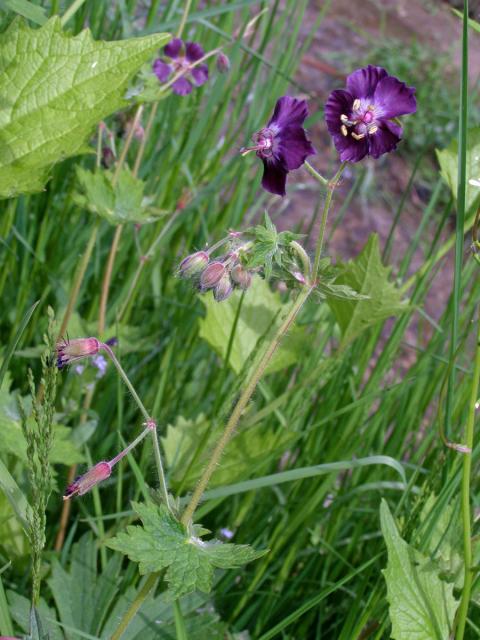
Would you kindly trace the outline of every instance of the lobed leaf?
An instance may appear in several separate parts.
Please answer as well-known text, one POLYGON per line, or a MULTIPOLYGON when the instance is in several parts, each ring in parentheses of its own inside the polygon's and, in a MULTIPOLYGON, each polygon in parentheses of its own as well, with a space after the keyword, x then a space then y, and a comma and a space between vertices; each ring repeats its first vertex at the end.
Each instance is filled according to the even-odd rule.
POLYGON ((214 567, 235 568, 262 556, 266 551, 257 551, 246 545, 223 544, 218 541, 204 541, 199 537, 189 534, 187 530, 169 511, 165 506, 159 506, 132 503, 144 526, 128 526, 126 533, 122 532, 107 542, 108 546, 127 555, 132 560, 139 563, 139 569, 142 574, 160 571, 166 569, 165 579, 169 586, 169 593, 174 599, 198 589, 208 594, 212 587, 214 567))

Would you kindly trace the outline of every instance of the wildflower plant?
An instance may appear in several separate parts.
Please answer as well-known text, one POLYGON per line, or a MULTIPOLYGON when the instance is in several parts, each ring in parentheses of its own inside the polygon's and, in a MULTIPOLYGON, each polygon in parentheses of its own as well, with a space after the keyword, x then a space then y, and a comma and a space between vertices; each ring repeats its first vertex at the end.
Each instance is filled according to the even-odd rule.
MULTIPOLYGON (((336 151, 332 176, 324 177, 313 165, 324 149, 314 146, 304 124, 314 108, 304 95, 268 95, 269 118, 256 120, 251 130, 226 126, 219 148, 240 150, 232 162, 246 172, 252 170, 270 200, 255 204, 248 226, 232 214, 211 245, 204 242, 210 227, 199 241, 192 202, 216 203, 222 154, 196 172, 195 143, 201 132, 168 131, 168 150, 177 161, 159 196, 156 180, 163 167, 152 164, 159 149, 157 135, 170 111, 181 110, 179 130, 189 129, 196 107, 214 82, 236 85, 229 75, 214 79, 215 73, 232 74, 238 49, 248 53, 255 38, 252 30, 260 15, 251 20, 228 41, 209 48, 189 27, 204 14, 189 15, 192 2, 187 2, 176 33, 147 36, 118 45, 93 41, 88 33, 67 36, 56 17, 37 30, 13 22, 0 49, 20 80, 13 97, 21 101, 32 61, 21 47, 15 59, 17 39, 39 49, 38 66, 31 70, 41 78, 33 90, 38 110, 25 116, 29 128, 41 127, 40 143, 49 153, 19 145, 17 116, 0 125, 12 156, 0 163, 0 193, 7 196, 41 190, 52 164, 83 149, 92 125, 99 123, 91 167, 77 166, 71 200, 91 225, 88 241, 75 269, 60 328, 56 330, 51 313, 39 386, 28 371, 32 410, 21 404, 21 425, 26 442, 31 503, 28 515, 28 536, 31 547, 34 611, 43 606, 40 596, 47 505, 54 485, 51 461, 58 370, 65 392, 79 395, 60 407, 91 462, 78 472, 73 464, 64 485, 56 550, 63 548, 72 504, 87 510, 91 494, 96 513, 85 520, 99 533, 100 563, 107 584, 121 560, 114 550, 137 564, 141 579, 136 595, 129 587, 113 606, 107 634, 100 623, 88 636, 121 638, 138 613, 159 602, 148 598, 160 584, 162 602, 174 607, 177 637, 187 637, 182 611, 187 595, 211 592, 222 569, 222 580, 233 582, 227 571, 260 561, 251 582, 236 599, 231 616, 237 619, 250 590, 265 580, 269 552, 283 563, 274 592, 293 574, 316 581, 297 559, 298 545, 284 555, 283 531, 294 529, 293 536, 311 535, 314 545, 328 538, 322 528, 309 531, 289 517, 280 483, 371 465, 383 465, 400 474, 402 483, 374 484, 389 489, 408 486, 404 466, 387 456, 372 456, 343 463, 312 463, 295 469, 302 446, 308 452, 317 424, 347 413, 369 447, 374 445, 365 425, 369 407, 361 393, 376 398, 379 376, 374 373, 366 384, 369 353, 352 346, 361 333, 389 317, 410 313, 414 306, 406 300, 408 288, 390 280, 390 268, 384 266, 377 237, 370 238, 360 255, 348 262, 325 255, 325 235, 334 196, 350 164, 394 152, 404 133, 399 118, 416 112, 415 90, 379 66, 369 65, 348 75, 345 89, 335 89, 327 99, 323 116, 336 151), (170 309, 185 306, 171 293, 181 280, 189 283, 227 335, 219 381, 213 376, 219 360, 205 358, 184 376, 175 333, 158 337, 158 318, 169 320, 170 309), (278 416, 288 434, 275 434, 277 442, 288 443, 275 473, 211 488, 211 482, 236 438, 270 414, 278 416), (294 170, 314 177, 321 214, 315 238, 277 228, 269 215, 287 193, 289 175, 294 170), (300 317, 307 349, 317 343, 314 331, 326 324, 335 325, 331 342, 321 338, 322 351, 304 378, 300 403, 290 392, 298 373, 271 386, 264 379, 300 317), (281 519, 273 536, 251 536, 253 545, 233 543, 247 527, 236 496, 266 486, 274 487, 281 519), (237 330, 242 326, 242 310, 262 278, 262 287, 281 290, 284 298, 268 317, 264 330, 256 332, 231 373, 228 368, 237 330), (172 365, 181 372, 175 381, 176 411, 187 398, 210 411, 203 424, 187 422, 198 437, 194 448, 178 424, 167 429, 168 412, 163 406, 172 365), (152 268, 151 285, 155 293, 144 316, 138 312, 145 268, 167 237, 178 257, 177 280, 164 281, 152 268), (82 430, 115 371, 127 389, 127 411, 122 393, 108 394, 108 422, 90 450, 82 430), (203 503, 207 495, 212 500, 234 496, 235 518, 225 526, 217 526, 218 538, 202 525, 211 507, 203 503), (325 372, 332 392, 347 400, 327 418, 316 414, 324 389, 311 383, 325 372), (88 277, 94 279, 92 312, 79 322, 75 315, 88 277), (114 325, 126 335, 129 369, 107 336, 114 325), (126 511, 122 461, 131 460, 135 488, 130 493, 132 511, 126 511), (306 429, 288 426, 288 420, 309 410, 313 416, 306 429), (111 527, 100 496, 116 502, 117 523, 111 527), (136 383, 143 366, 152 371, 159 351, 162 358, 157 374, 146 376, 143 388, 136 383), (96 371, 88 386, 77 382, 89 362, 96 371), (127 112, 112 126, 102 120, 122 106, 127 112), (117 416, 120 436, 113 455, 111 423, 117 416), (59 78, 51 93, 41 93, 45 76, 59 78), (259 412, 250 411, 257 390, 266 401, 259 412), (135 269, 119 279, 120 262, 135 262, 135 269), (172 441, 185 468, 183 476, 176 472, 172 441), (111 244, 106 254, 95 247, 111 231, 111 244), (73 63, 73 78, 67 78, 61 64, 63 58, 73 63), (142 473, 148 466, 148 452, 157 471, 154 479, 142 473), (94 255, 96 268, 104 259, 100 280, 89 268, 94 255), (144 323, 154 329, 139 346, 144 323), (187 185, 173 197, 175 184, 185 178, 187 185), (140 446, 148 442, 138 463, 132 461, 140 446), (147 223, 157 233, 145 244, 147 223), (283 408, 292 401, 293 409, 285 419, 283 408), (75 322, 76 330, 70 339, 66 330, 75 322), (131 255, 121 244, 127 234, 131 255), (130 419, 137 431, 126 432, 130 419), (253 145, 240 146, 251 135, 253 145), (223 51, 231 46, 232 60, 223 51), (132 519, 123 527, 123 515, 132 519)), ((379 516, 389 558, 385 575, 394 631, 401 638, 403 623, 394 608, 403 591, 422 599, 431 591, 446 607, 421 606, 419 627, 432 611, 432 627, 446 637, 459 604, 453 582, 448 583, 430 555, 417 558, 425 573, 416 581, 416 550, 404 540, 385 502, 379 516)), ((456 449, 466 456, 464 486, 469 483, 475 409, 480 375, 480 349, 476 350, 466 446, 456 449)), ((329 515, 337 506, 331 482, 328 497, 304 484, 299 499, 329 515)), ((466 554, 460 628, 465 625, 472 575, 471 535, 466 535, 466 554)), ((58 598, 59 565, 54 565, 49 587, 58 598)), ((473 224, 473 254, 479 250, 478 215, 473 224)), ((348 444, 340 433, 334 454, 348 444)), ((269 442, 261 441, 257 449, 267 457, 269 442)), ((229 104, 219 107, 215 117, 228 114, 229 104)), ((363 628, 356 633, 342 632, 341 637, 361 637, 363 628)), ((290 620, 264 637, 283 632, 290 620)), ((262 305, 258 303, 251 315, 253 325, 262 305)), ((234 119, 249 107, 241 102, 234 119)), ((84 563, 96 571, 96 559, 84 563)), ((204 113, 213 120, 210 102, 204 113)), ((378 360, 391 356, 387 347, 378 360)))

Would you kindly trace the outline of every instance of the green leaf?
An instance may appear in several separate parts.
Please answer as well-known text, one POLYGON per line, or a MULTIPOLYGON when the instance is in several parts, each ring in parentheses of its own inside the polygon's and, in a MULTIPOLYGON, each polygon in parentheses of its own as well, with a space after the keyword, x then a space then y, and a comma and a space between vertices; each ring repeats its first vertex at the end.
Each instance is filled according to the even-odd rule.
MULTIPOLYGON (((230 353, 229 364, 235 372, 239 373, 261 337, 270 329, 274 331, 279 325, 283 316, 289 309, 289 304, 283 304, 279 294, 271 291, 267 283, 259 277, 254 277, 250 288, 244 298, 230 353)), ((241 296, 241 291, 235 291, 230 298, 219 305, 210 293, 200 298, 207 310, 205 318, 200 319, 200 337, 206 340, 221 357, 225 359, 241 296)), ((300 328, 293 327, 282 342, 267 370, 268 373, 280 370, 301 360, 309 348, 308 339, 300 328)))
POLYGON ((395 640, 448 640, 452 630, 452 625, 458 604, 453 595, 453 584, 448 584, 440 579, 438 571, 429 560, 414 549, 401 538, 386 501, 382 500, 380 510, 381 526, 388 552, 388 566, 383 572, 387 586, 387 597, 390 605, 389 610, 392 626, 391 637, 395 640))
POLYGON ((339 265, 341 271, 335 280, 335 285, 342 285, 352 289, 359 295, 366 298, 359 300, 328 297, 328 303, 333 312, 342 332, 342 347, 346 346, 366 329, 391 316, 397 315, 407 310, 407 303, 401 300, 402 294, 388 279, 391 269, 383 266, 380 253, 378 235, 372 234, 362 251, 356 258, 343 265, 339 265))
POLYGON ((126 533, 120 533, 106 543, 109 547, 125 554, 132 560, 139 563, 139 569, 142 574, 160 571, 166 569, 165 579, 169 586, 169 592, 173 599, 198 589, 207 593, 211 591, 214 567, 237 568, 264 555, 265 551, 258 552, 247 545, 224 544, 215 540, 207 542, 196 536, 189 534, 184 526, 174 518, 165 506, 159 506, 132 503, 134 509, 141 519, 144 526, 129 526, 126 533))
POLYGON ((75 201, 82 207, 104 218, 113 225, 123 224, 128 222, 141 223, 154 222, 159 217, 151 214, 148 200, 144 196, 144 182, 136 177, 126 168, 122 169, 114 186, 113 183, 113 172, 99 170, 92 172, 77 166, 77 177, 81 186, 83 193, 74 195, 75 201))
MULTIPOLYGON (((471 211, 473 207, 478 206, 480 199, 480 189, 467 183, 471 179, 480 179, 480 127, 467 130, 467 146, 466 169, 467 173, 466 198, 466 212, 471 211)), ((458 177, 458 139, 453 139, 449 146, 442 150, 436 150, 437 158, 439 162, 442 176, 449 187, 455 200, 457 199, 458 177)))
POLYGON ((41 190, 48 177, 51 168, 57 161, 80 153, 94 126, 103 118, 127 105, 124 95, 129 81, 141 67, 170 38, 167 33, 115 42, 94 41, 88 29, 74 37, 64 34, 59 17, 52 17, 42 28, 32 29, 20 18, 15 19, 2 37, 0 48, 0 92, 3 97, 0 112, 0 197, 9 197, 41 190))
POLYGON ((4 494, 26 533, 30 530, 28 519, 29 504, 25 496, 11 475, 4 463, 0 459, 0 489, 4 494))
MULTIPOLYGON (((20 416, 18 410, 17 398, 3 387, 0 391, 0 432, 2 435, 2 453, 9 453, 20 459, 24 464, 28 463, 26 442, 22 430, 20 416)), ((51 453, 51 462, 55 464, 59 464, 70 465, 84 460, 83 456, 76 448, 71 439, 71 430, 64 426, 56 424, 54 427, 54 441, 51 453)))

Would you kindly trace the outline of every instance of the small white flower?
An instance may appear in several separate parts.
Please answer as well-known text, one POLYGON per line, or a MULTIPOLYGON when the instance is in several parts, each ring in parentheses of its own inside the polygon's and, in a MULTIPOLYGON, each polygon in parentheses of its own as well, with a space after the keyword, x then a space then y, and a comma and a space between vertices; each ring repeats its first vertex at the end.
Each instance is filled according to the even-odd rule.
POLYGON ((469 184, 476 187, 480 187, 480 179, 470 179, 469 182, 469 184))

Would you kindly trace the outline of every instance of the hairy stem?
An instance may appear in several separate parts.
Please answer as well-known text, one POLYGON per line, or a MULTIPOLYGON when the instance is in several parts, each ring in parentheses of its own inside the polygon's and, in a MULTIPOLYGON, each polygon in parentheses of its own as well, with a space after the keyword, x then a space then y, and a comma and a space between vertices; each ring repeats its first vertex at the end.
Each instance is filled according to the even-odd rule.
POLYGON ((110 347, 106 344, 102 344, 101 348, 106 351, 116 368, 119 374, 126 385, 142 414, 145 419, 145 423, 151 428, 155 460, 158 474, 161 493, 166 506, 170 509, 166 480, 159 446, 157 433, 156 422, 150 416, 140 398, 135 390, 126 373, 110 347))
POLYGON ((119 640, 122 636, 130 623, 156 583, 159 577, 159 573, 153 573, 148 576, 144 584, 127 611, 123 617, 119 625, 111 637, 111 640, 119 640))
POLYGON ((187 0, 185 4, 184 10, 182 16, 176 35, 177 38, 181 38, 189 13, 191 8, 192 0, 187 0))
POLYGON ((464 561, 464 582, 460 606, 458 611, 456 640, 463 640, 465 630, 473 578, 472 553, 471 509, 470 500, 470 487, 472 456, 474 441, 474 431, 476 407, 479 392, 480 372, 480 312, 479 314, 477 332, 477 341, 474 368, 465 437, 465 444, 469 451, 463 455, 463 467, 461 497, 463 529, 464 561))
MULTIPOLYGON (((315 257, 312 272, 312 282, 316 281, 318 273, 324 241, 327 219, 334 191, 346 166, 347 162, 343 162, 340 166, 337 172, 330 182, 328 182, 328 189, 324 205, 320 227, 316 245, 315 257)), ((318 179, 321 185, 324 179, 318 174, 318 179)))
POLYGON ((210 457, 209 462, 201 477, 181 518, 181 522, 185 525, 190 521, 217 466, 225 448, 232 436, 249 401, 273 356, 278 348, 282 339, 292 325, 305 302, 313 289, 306 286, 302 290, 263 356, 255 370, 252 374, 233 410, 222 435, 210 457))

